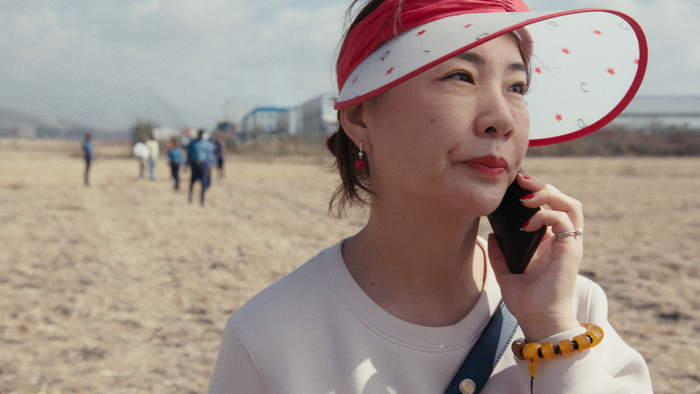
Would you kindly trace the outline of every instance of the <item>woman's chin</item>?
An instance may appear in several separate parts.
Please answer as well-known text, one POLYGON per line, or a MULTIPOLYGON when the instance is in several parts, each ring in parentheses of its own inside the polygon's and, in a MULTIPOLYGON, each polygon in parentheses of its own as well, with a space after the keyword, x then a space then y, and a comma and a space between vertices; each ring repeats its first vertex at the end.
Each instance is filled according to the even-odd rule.
POLYGON ((487 216, 497 209, 500 204, 502 197, 499 195, 495 197, 487 196, 483 196, 479 198, 468 198, 463 200, 459 205, 459 210, 469 215, 469 216, 480 217, 487 216))

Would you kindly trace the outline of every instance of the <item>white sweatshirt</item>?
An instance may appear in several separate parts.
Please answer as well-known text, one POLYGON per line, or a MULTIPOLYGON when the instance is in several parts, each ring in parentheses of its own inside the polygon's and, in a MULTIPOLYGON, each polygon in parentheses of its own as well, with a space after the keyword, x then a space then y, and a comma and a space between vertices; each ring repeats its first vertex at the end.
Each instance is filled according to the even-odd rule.
MULTIPOLYGON (((322 252, 254 297, 231 316, 225 328, 220 351, 209 389, 209 394, 228 393, 254 394, 259 393, 339 394, 355 393, 443 393, 501 301, 500 291, 489 263, 484 289, 475 307, 461 322, 449 327, 424 327, 405 322, 389 314, 373 302, 356 283, 347 269, 341 254, 342 241, 322 252)), ((607 321, 607 300, 602 289, 586 278, 578 277, 573 308, 578 320, 596 323, 604 329, 605 337, 597 347, 571 357, 539 362, 534 383, 534 393, 652 393, 649 373, 643 358, 623 341, 607 321)), ((518 360, 509 349, 498 363, 482 394, 529 393, 530 380, 526 362, 518 360)), ((541 342, 570 339, 586 330, 581 329, 562 333, 541 342)), ((524 337, 519 327, 513 339, 524 337)), ((482 250, 486 251, 485 240, 478 239, 482 250)))

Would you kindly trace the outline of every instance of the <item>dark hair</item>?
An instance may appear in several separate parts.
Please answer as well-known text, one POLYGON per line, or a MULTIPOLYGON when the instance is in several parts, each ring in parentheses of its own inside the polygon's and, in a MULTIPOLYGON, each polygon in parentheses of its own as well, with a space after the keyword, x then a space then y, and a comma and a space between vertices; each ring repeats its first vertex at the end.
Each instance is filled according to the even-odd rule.
MULTIPOLYGON (((368 204, 366 197, 375 193, 370 188, 370 168, 368 160, 366 166, 363 170, 357 169, 353 164, 358 157, 359 149, 346 133, 340 123, 340 111, 338 111, 338 119, 339 123, 338 130, 327 139, 326 145, 329 150, 336 158, 335 167, 339 174, 342 182, 334 192, 329 203, 329 211, 335 213, 339 218, 344 213, 346 207, 356 205, 364 205, 368 204)), ((352 30, 360 22, 385 1, 383 0, 369 0, 357 14, 344 35, 343 44, 352 30)), ((522 58, 528 68, 526 86, 529 87, 531 74, 530 69, 530 49, 524 45, 518 34, 511 32, 510 34, 515 40, 522 58)), ((353 9, 359 0, 354 0, 346 13, 346 21, 351 19, 353 9)), ((404 0, 400 0, 395 15, 400 15, 404 0)), ((400 23, 398 16, 393 23, 396 29, 396 23, 400 23)))
MULTIPOLYGON (((358 158, 359 149, 346 133, 339 123, 338 130, 329 137, 326 142, 326 146, 335 157, 335 168, 338 172, 341 179, 341 183, 334 192, 329 203, 329 211, 334 212, 338 217, 342 216, 346 206, 352 206, 358 204, 362 205, 366 204, 365 195, 373 193, 369 190, 370 182, 370 169, 368 161, 365 168, 361 171, 354 166, 354 161, 358 158)), ((340 123, 340 112, 338 112, 338 119, 340 123)))
MULTIPOLYGON (((335 167, 339 174, 342 182, 334 192, 329 203, 329 211, 335 213, 338 217, 342 216, 347 206, 367 204, 366 196, 373 193, 370 189, 370 169, 369 162, 363 170, 357 169, 353 164, 358 157, 359 149, 346 133, 340 123, 340 110, 338 116, 339 125, 337 131, 328 138, 325 145, 336 158, 335 167)), ((358 24, 381 4, 385 0, 369 0, 356 15, 346 30, 341 47, 341 51, 349 34, 358 24)), ((346 22, 352 18, 353 11, 359 0, 354 0, 348 9, 346 15, 346 22)), ((397 12, 400 12, 403 0, 398 5, 397 12)))

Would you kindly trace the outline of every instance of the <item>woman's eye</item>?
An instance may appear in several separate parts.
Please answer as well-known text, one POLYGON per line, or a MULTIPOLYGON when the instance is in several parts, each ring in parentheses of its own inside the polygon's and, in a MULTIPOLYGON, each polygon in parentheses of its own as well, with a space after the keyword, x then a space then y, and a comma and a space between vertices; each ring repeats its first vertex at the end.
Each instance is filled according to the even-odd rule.
POLYGON ((446 78, 456 79, 460 81, 465 82, 472 84, 474 83, 474 79, 472 75, 470 73, 466 72, 457 72, 447 76, 446 78))
POLYGON ((517 83, 513 85, 507 90, 509 91, 517 93, 523 95, 527 93, 528 87, 525 83, 517 83))

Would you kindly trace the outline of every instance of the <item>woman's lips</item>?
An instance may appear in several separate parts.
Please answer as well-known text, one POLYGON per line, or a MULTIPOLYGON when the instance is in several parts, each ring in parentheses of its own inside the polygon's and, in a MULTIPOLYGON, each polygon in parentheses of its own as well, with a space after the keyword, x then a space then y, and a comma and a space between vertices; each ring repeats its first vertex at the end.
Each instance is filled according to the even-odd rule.
POLYGON ((499 176, 504 173, 508 165, 507 161, 503 157, 489 156, 485 156, 483 157, 475 158, 467 161, 466 164, 470 167, 478 171, 487 176, 495 178, 499 176))

